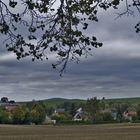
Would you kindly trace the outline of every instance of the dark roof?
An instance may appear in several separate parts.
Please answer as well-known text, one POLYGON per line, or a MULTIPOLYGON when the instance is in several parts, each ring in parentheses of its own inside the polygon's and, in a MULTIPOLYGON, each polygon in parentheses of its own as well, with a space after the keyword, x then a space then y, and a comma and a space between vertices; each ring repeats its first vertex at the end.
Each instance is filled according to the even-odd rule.
POLYGON ((63 108, 58 108, 60 109, 55 109, 55 112, 58 113, 65 112, 65 109, 63 108))

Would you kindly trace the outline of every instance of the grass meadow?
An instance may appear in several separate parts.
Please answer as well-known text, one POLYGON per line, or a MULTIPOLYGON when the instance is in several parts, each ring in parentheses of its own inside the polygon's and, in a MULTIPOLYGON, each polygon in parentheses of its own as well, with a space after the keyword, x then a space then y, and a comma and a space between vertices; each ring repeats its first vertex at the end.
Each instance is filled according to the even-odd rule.
POLYGON ((22 125, 0 125, 0 140, 139 140, 140 138, 140 124, 107 124, 105 125, 75 125, 55 126, 41 125, 43 126, 35 125, 26 126, 22 125))

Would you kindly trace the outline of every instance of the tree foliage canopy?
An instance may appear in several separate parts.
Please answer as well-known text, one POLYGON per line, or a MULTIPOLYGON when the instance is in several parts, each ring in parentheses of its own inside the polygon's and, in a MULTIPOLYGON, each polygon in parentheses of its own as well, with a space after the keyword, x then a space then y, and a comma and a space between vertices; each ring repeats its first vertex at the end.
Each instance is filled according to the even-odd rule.
MULTIPOLYGON (((90 52, 93 47, 97 48, 102 46, 102 43, 98 42, 98 41, 94 35, 90 36, 85 33, 85 31, 88 27, 89 21, 98 22, 97 14, 100 8, 106 10, 112 6, 115 10, 122 1, 126 1, 126 10, 118 16, 126 14, 133 14, 131 7, 135 7, 140 13, 140 0, 131 0, 129 3, 128 0, 58 0, 19 0, 0 0, 0 33, 6 37, 5 43, 8 50, 14 52, 18 59, 29 56, 31 57, 33 61, 36 59, 44 60, 42 59, 49 59, 49 54, 54 54, 58 58, 56 63, 51 65, 54 69, 58 66, 61 66, 60 74, 63 72, 69 60, 74 60, 78 61, 81 55, 87 56, 90 52)), ((140 20, 135 27, 138 34, 140 31, 140 20)))

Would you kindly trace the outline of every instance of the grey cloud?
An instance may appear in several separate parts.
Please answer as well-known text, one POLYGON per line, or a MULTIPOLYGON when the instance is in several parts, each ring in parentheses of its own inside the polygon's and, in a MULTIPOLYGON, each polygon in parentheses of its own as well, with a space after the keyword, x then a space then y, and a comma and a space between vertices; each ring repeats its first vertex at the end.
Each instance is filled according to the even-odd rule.
MULTIPOLYGON (((40 99, 54 97, 58 97, 81 98, 86 98, 94 96, 102 97, 104 96, 109 98, 114 97, 138 96, 139 94, 140 75, 138 72, 140 68, 139 66, 138 59, 131 60, 131 59, 126 60, 105 58, 103 62, 103 60, 82 62, 78 65, 73 65, 62 78, 58 76, 53 76, 54 73, 50 71, 46 71, 42 64, 42 69, 32 69, 33 64, 23 69, 23 72, 20 68, 16 67, 18 74, 14 75, 13 71, 7 76, 3 76, 0 86, 1 94, 6 93, 4 94, 14 99, 14 97, 19 100, 25 100, 40 99), (28 72, 30 73, 24 73, 24 71, 28 72), (136 94, 132 94, 133 91, 136 94)), ((36 67, 41 65, 36 64, 36 67)), ((24 68, 24 63, 23 66, 24 68)))
POLYGON ((52 59, 46 62, 47 61, 39 62, 41 61, 32 62, 28 59, 24 59, 19 61, 15 59, 13 55, 7 55, 6 51, 1 51, 4 56, 0 56, 0 96, 7 96, 12 99, 20 100, 24 100, 41 99, 55 97, 78 98, 83 98, 85 99, 89 97, 96 96, 102 98, 104 95, 106 98, 129 97, 140 96, 140 87, 139 89, 140 81, 140 65, 139 61, 140 55, 140 50, 139 46, 140 42, 139 38, 140 36, 135 33, 133 26, 137 20, 132 17, 128 18, 125 17, 114 21, 114 17, 113 13, 105 14, 102 13, 98 23, 93 25, 91 23, 89 30, 86 32, 89 34, 96 34, 100 41, 103 41, 104 45, 103 48, 93 49, 93 56, 90 56, 86 59, 82 58, 79 64, 69 63, 65 73, 64 73, 63 77, 59 77, 59 72, 52 69, 51 66, 52 59))

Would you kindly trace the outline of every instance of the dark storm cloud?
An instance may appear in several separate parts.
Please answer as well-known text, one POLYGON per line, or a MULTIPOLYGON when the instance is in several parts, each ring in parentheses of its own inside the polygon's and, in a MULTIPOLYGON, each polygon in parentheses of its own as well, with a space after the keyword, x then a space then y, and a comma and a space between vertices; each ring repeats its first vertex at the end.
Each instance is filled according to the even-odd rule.
POLYGON ((1 95, 7 95, 8 97, 15 98, 18 100, 25 100, 40 99, 52 97, 57 97, 80 98, 86 98, 94 96, 103 97, 103 96, 108 97, 119 97, 134 96, 138 96, 139 92, 140 76, 139 72, 140 68, 138 61, 138 59, 130 59, 124 60, 117 58, 111 59, 109 57, 103 60, 95 60, 84 62, 79 63, 81 64, 71 66, 67 71, 62 78, 58 76, 53 72, 47 68, 44 67, 44 63, 33 64, 28 62, 24 63, 20 61, 20 65, 12 63, 15 68, 9 67, 5 62, 5 73, 0 74, 0 79, 4 79, 0 83, 0 89, 1 95), (7 75, 6 76, 6 71, 7 71, 7 75), (6 68, 10 68, 8 69, 6 70, 6 68))
MULTIPOLYGON (((86 98, 90 97, 95 96, 102 98, 104 95, 106 98, 125 97, 140 96, 140 87, 139 89, 140 81, 140 66, 139 62, 140 56, 140 52, 139 43, 140 45, 139 35, 135 33, 134 28, 137 18, 129 17, 125 17, 114 21, 115 15, 112 10, 106 14, 102 12, 99 15, 99 22, 95 24, 90 23, 89 31, 88 29, 87 34, 95 34, 98 38, 98 39, 104 43, 103 48, 93 49, 93 56, 89 56, 88 58, 82 58, 79 64, 71 63, 67 66, 66 73, 61 77, 59 76, 59 72, 52 69, 51 66, 51 62, 55 59, 52 55, 49 61, 45 61, 41 62, 40 61, 32 62, 28 59, 24 59, 19 61, 15 59, 15 56, 3 49, 1 50, 0 54, 0 96, 7 96, 12 99, 20 100, 24 100, 41 99, 53 97, 80 98, 86 98)), ((3 46, 2 42, 0 46, 3 46)))

